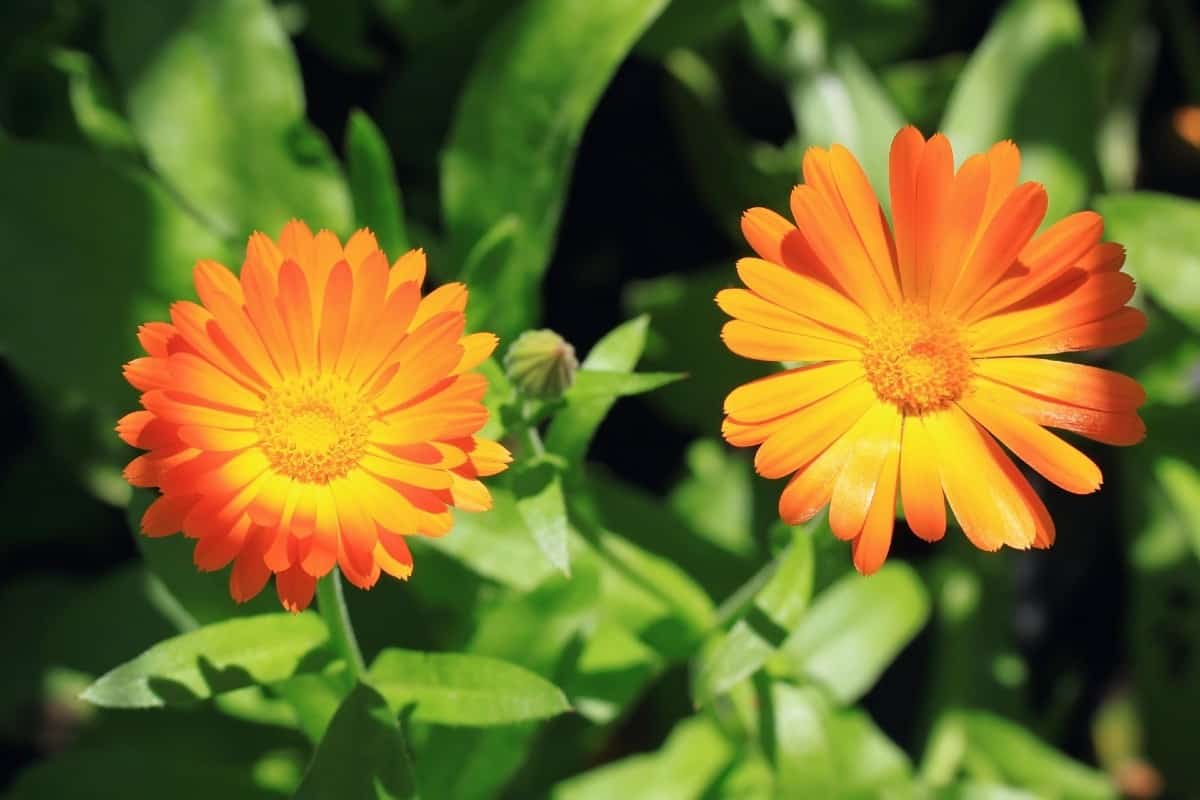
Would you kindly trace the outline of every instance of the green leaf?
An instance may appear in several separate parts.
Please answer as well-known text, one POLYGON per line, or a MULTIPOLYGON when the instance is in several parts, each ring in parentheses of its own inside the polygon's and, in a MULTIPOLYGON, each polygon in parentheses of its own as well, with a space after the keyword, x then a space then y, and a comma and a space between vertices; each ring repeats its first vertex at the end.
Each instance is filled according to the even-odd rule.
POLYGON ((565 575, 571 575, 568 553, 568 525, 566 503, 562 486, 562 477, 558 468, 548 460, 540 459, 520 466, 512 478, 517 509, 542 553, 551 564, 565 575))
POLYGON ((661 748, 655 753, 631 756, 589 771, 558 784, 551 793, 553 800, 610 800, 614 798, 653 798, 657 800, 689 800, 703 796, 705 791, 718 777, 733 757, 732 747, 711 721, 700 716, 686 720, 677 725, 661 748))
POLYGON ((376 658, 369 670, 370 681, 396 710, 414 704, 413 720, 449 725, 480 726, 508 724, 552 717, 570 710, 568 702, 560 689, 536 674, 516 665, 495 658, 457 653, 428 653, 397 649, 386 649, 376 658))
POLYGON ((416 782, 403 734, 393 714, 380 694, 369 686, 359 683, 344 700, 331 721, 295 796, 296 800, 322 800, 335 797, 393 800, 417 797, 416 782))
POLYGON ((575 382, 569 391, 569 400, 584 401, 594 399, 617 398, 647 393, 685 378, 684 374, 667 372, 655 373, 633 373, 581 369, 576 373, 575 382))
POLYGON ((819 684, 839 703, 849 704, 861 697, 875 682, 890 663, 926 623, 930 610, 928 595, 917 574, 905 564, 894 562, 886 565, 873 576, 848 575, 820 594, 798 628, 783 645, 770 665, 774 673, 819 684))
MULTIPOLYGON (((573 462, 581 461, 595 432, 615 402, 616 395, 576 395, 573 388, 565 395, 566 405, 556 416, 548 430, 546 440, 547 449, 573 462)), ((645 315, 622 324, 604 336, 591 350, 581 364, 581 371, 631 373, 644 349, 649 320, 645 315)))
POLYGON ((324 623, 314 613, 288 614, 279 613, 231 620, 210 625, 160 642, 137 657, 109 671, 84 691, 83 698, 96 705, 117 708, 142 708, 189 704, 220 693, 256 684, 262 685, 286 679, 298 673, 313 670, 327 662, 328 654, 324 646, 328 637, 324 623))
POLYGON ((1040 181, 1046 186, 1049 197, 1048 221, 1053 221, 1083 206, 1098 173, 1096 158, 1096 133, 1100 123, 1093 77, 1087 59, 1084 25, 1074 0, 1013 0, 998 16, 981 44, 973 52, 953 92, 941 127, 952 142, 959 160, 986 150, 999 139, 1012 138, 1022 150, 1022 179, 1040 181))
POLYGON ((657 653, 637 638, 624 626, 614 620, 607 620, 598 624, 594 629, 580 635, 583 640, 583 649, 569 674, 562 682, 563 688, 580 714, 593 724, 603 725, 613 721, 623 714, 650 680, 661 671, 664 663, 657 653))
POLYGON ((1200 329, 1200 202, 1170 195, 1150 192, 1133 192, 1100 196, 1096 201, 1096 208, 1105 217, 1106 238, 1122 243, 1128 249, 1126 268, 1155 300, 1196 331, 1200 329))
POLYGON ((1117 792, 1107 776, 1068 757, 1048 746, 1027 730, 1002 718, 983 712, 953 712, 941 718, 931 739, 950 743, 941 746, 959 748, 967 772, 985 780, 996 780, 1031 791, 1036 795, 1087 800, 1104 800, 1117 797, 1117 792))
POLYGON ((689 474, 669 493, 669 505, 699 534, 728 552, 745 557, 753 556, 757 548, 752 531, 754 520, 754 502, 751 469, 747 460, 732 453, 728 447, 711 438, 694 441, 688 448, 685 457, 689 474))
POLYGON ((19 192, 0 192, 0 246, 8 264, 38 265, 22 271, 20 291, 0 292, 0 349, 17 371, 56 396, 84 397, 104 416, 114 420, 120 412, 135 409, 135 394, 122 377, 120 365, 137 353, 136 326, 147 319, 164 318, 169 300, 191 296, 190 271, 198 257, 222 257, 225 247, 187 214, 159 184, 141 170, 108 162, 95 155, 56 146, 0 138, 0 183, 24 188, 19 192))
POLYGON ((356 109, 351 114, 347 124, 345 145, 350 192, 354 203, 356 224, 370 228, 375 234, 382 250, 393 260, 408 250, 410 246, 404 222, 404 213, 400 193, 396 184, 393 163, 387 144, 379 130, 365 112, 356 109))
POLYGON ((530 591, 542 583, 556 568, 544 555, 537 542, 531 537, 528 524, 518 508, 514 492, 502 486, 490 486, 494 507, 485 513, 455 513, 455 526, 449 535, 422 542, 461 563, 474 572, 500 584, 524 591, 530 591))
POLYGON ((757 592, 744 615, 721 641, 700 663, 693 695, 698 705, 708 703, 757 671, 800 622, 811 596, 813 581, 813 550, 811 537, 807 531, 794 530, 790 544, 772 563, 773 573, 761 590, 757 592))
POLYGON ((129 124, 120 113, 116 106, 111 89, 98 73, 95 63, 86 52, 72 50, 57 50, 50 55, 51 62, 67 76, 70 106, 80 130, 91 144, 100 150, 128 156, 137 155, 138 147, 129 124))
POLYGON ((642 33, 667 5, 667 0, 611 0, 602 4, 586 0, 530 0, 513 9, 489 38, 462 93, 442 163, 442 192, 447 230, 464 253, 502 216, 513 212, 521 223, 506 268, 489 273, 487 281, 474 287, 507 302, 494 305, 485 327, 507 338, 527 327, 537 317, 538 287, 549 262, 575 151, 584 127, 612 74, 642 33))
POLYGON ((270 3, 261 0, 184 0, 165 4, 150 0, 122 0, 104 4, 107 52, 123 88, 131 123, 153 166, 179 194, 226 236, 241 241, 254 228, 274 235, 291 217, 303 218, 315 229, 325 227, 344 234, 351 225, 350 199, 343 179, 326 142, 305 120, 303 87, 295 55, 270 3))
POLYGON ((903 751, 878 729, 866 713, 855 710, 844 711, 833 709, 819 691, 812 688, 799 688, 778 683, 773 686, 774 733, 778 751, 776 797, 857 798, 891 796, 912 782, 912 768, 903 751))

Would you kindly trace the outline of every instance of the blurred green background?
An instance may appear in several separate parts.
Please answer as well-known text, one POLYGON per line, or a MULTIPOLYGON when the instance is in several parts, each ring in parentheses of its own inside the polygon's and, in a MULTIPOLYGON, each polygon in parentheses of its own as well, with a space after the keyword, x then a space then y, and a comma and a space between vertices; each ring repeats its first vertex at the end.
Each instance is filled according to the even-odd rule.
POLYGON ((76 698, 93 679, 165 637, 234 615, 275 610, 273 596, 237 609, 225 594, 226 574, 197 575, 184 540, 139 540, 130 529, 148 498, 127 488, 118 471, 131 454, 110 431, 136 398, 119 376, 140 320, 163 318, 170 299, 191 296, 191 264, 206 256, 237 267, 246 236, 297 216, 343 235, 369 224, 389 253, 424 246, 436 281, 469 280, 472 324, 511 339, 526 327, 553 326, 599 369, 687 372, 686 381, 655 374, 568 400, 547 433, 569 464, 540 524, 515 480, 495 481, 496 510, 463 520, 448 539, 414 544, 416 575, 348 598, 368 658, 386 646, 497 656, 558 684, 577 711, 550 721, 477 728, 418 719, 405 726, 424 798, 983 798, 1200 797, 1200 201, 1200 10, 1185 0, 673 0, 1 0, 0 14, 0 378, 5 437, 0 460, 0 631, 0 789, 14 798, 280 797, 294 792, 340 698, 316 675, 225 693, 187 709, 100 712, 76 698), (865 582, 820 521, 793 531, 774 522, 777 486, 753 477, 747 455, 719 442, 720 402, 730 388, 767 370, 723 351, 713 292, 735 282, 739 212, 757 204, 784 210, 805 146, 841 142, 858 155, 879 191, 885 189, 888 143, 905 121, 950 135, 960 157, 1012 136, 1023 150, 1026 177, 1048 185, 1052 219, 1088 206, 1105 214, 1108 238, 1125 243, 1151 328, 1139 342, 1089 359, 1134 374, 1148 389, 1148 441, 1128 450, 1080 444, 1106 471, 1100 494, 1072 497, 1036 481, 1059 525, 1052 551, 977 553, 955 532, 931 547, 899 530, 889 567, 865 582))

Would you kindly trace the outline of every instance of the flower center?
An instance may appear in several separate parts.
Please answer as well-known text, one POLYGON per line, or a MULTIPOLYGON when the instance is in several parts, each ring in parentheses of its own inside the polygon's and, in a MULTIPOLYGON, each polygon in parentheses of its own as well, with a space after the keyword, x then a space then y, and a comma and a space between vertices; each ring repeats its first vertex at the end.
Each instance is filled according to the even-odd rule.
POLYGON ((297 481, 318 484, 346 475, 358 462, 364 451, 373 414, 370 407, 356 391, 340 378, 330 375, 307 375, 289 380, 276 387, 265 399, 264 408, 256 420, 256 430, 260 437, 260 446, 275 470, 297 481))
POLYGON ((901 307, 877 321, 870 333, 863 354, 863 366, 867 377, 879 399, 893 404, 907 415, 920 415, 947 407, 964 394, 972 373, 971 359, 960 335, 960 327, 955 321, 912 304, 901 307))

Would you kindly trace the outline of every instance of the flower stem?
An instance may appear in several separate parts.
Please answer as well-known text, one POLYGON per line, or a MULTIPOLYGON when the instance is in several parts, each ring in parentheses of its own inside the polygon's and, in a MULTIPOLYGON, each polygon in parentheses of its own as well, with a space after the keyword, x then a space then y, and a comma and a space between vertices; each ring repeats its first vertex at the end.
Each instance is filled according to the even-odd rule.
POLYGON ((362 677, 366 669, 345 601, 339 570, 335 567, 330 573, 320 579, 317 584, 318 609, 329 630, 331 641, 336 651, 345 661, 352 675, 356 680, 362 677))
POLYGON ((536 458, 545 455, 545 447, 535 423, 531 421, 533 406, 526 402, 522 408, 522 420, 524 424, 521 434, 525 445, 532 457, 536 458))

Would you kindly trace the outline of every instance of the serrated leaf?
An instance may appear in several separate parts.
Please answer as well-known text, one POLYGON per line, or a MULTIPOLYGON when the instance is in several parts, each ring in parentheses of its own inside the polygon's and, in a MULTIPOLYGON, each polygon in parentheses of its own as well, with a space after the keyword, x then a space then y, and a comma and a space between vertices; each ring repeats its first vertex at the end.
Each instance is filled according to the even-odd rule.
POLYGON ((403 206, 390 152, 382 135, 369 116, 361 110, 354 110, 347 124, 345 145, 349 186, 355 212, 355 224, 372 230, 376 236, 380 246, 390 259, 395 260, 410 247, 405 225, 403 206))
POLYGON ((584 127, 608 80, 639 37, 667 4, 666 0, 532 0, 515 7, 489 37, 462 93, 442 163, 442 193, 447 229, 462 251, 474 244, 498 219, 512 212, 521 224, 505 269, 491 271, 477 288, 506 302, 495 304, 483 327, 508 338, 527 326, 537 317, 538 287, 550 258, 575 152, 584 127))
POLYGON ((916 573, 905 564, 894 562, 886 565, 870 578, 855 574, 847 575, 818 596, 799 626, 771 660, 771 670, 777 674, 820 684, 838 703, 849 704, 860 698, 926 623, 930 610, 928 594, 916 573))
POLYGON ((745 614, 699 665, 694 694, 697 704, 704 704, 733 687, 759 669, 802 619, 812 591, 814 567, 812 541, 807 531, 794 531, 791 543, 773 562, 774 572, 764 586, 757 593, 745 614))
POLYGON ((561 690, 538 675, 512 663, 489 657, 454 653, 427 653, 392 648, 385 650, 375 659, 368 672, 370 681, 396 710, 413 705, 413 720, 450 725, 473 726, 501 725, 548 718, 571 710, 561 690))
POLYGON ((330 658, 325 646, 328 635, 324 622, 314 613, 289 614, 279 613, 230 620, 212 624, 158 643, 137 657, 113 669, 94 682, 83 694, 83 698, 96 705, 115 708, 143 708, 191 704, 220 693, 253 685, 269 684, 324 665, 330 658))
POLYGON ((417 797, 416 782, 404 737, 394 715, 378 692, 361 682, 347 696, 334 715, 296 794, 296 800, 321 800, 334 797, 398 800, 417 797))
POLYGON ((1045 183, 1050 200, 1046 219, 1051 222, 1082 207, 1097 174, 1096 141, 1099 119, 1094 80, 1087 61, 1084 25, 1074 0, 1013 0, 997 16, 981 44, 974 51, 952 93, 940 128, 951 140, 958 160, 986 150, 995 142, 1012 137, 1022 151, 1022 179, 1045 183))
POLYGON ((1104 218, 1106 238, 1123 244, 1127 250, 1126 268, 1139 282, 1141 288, 1195 331, 1200 331, 1200 201, 1155 192, 1132 192, 1099 196, 1094 203, 1104 218))
POLYGON ((350 197, 327 143, 305 120, 303 87, 296 56, 271 4, 262 0, 182 0, 165 4, 149 0, 121 0, 104 4, 106 49, 124 92, 130 122, 152 165, 175 191, 225 235, 241 242, 255 228, 275 235, 291 217, 304 218, 314 230, 324 226, 344 235, 351 224, 350 197))

